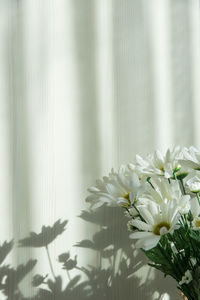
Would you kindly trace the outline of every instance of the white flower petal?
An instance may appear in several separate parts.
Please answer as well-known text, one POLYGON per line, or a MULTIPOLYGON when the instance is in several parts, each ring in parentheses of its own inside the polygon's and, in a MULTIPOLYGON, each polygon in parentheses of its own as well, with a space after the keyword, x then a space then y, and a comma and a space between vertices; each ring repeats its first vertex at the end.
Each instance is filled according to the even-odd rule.
POLYGON ((192 198, 190 202, 191 204, 191 210, 193 217, 198 217, 198 216, 200 213, 200 207, 197 197, 193 197, 195 198, 192 198))
POLYGON ((153 236, 145 239, 143 239, 141 240, 136 243, 136 248, 142 248, 147 251, 155 247, 158 243, 160 239, 160 236, 152 235, 153 236))
POLYGON ((136 162, 140 165, 146 167, 148 166, 148 164, 141 156, 137 155, 136 156, 136 162))
POLYGON ((135 219, 133 220, 132 221, 132 225, 136 227, 141 230, 147 231, 151 231, 153 230, 153 226, 146 223, 142 221, 135 219))
POLYGON ((150 213, 146 207, 142 207, 138 208, 138 209, 140 213, 140 214, 146 222, 152 225, 154 224, 154 219, 152 215, 150 213))
POLYGON ((199 164, 194 162, 195 161, 189 160, 179 160, 180 164, 185 167, 190 168, 191 168, 195 169, 200 167, 200 165, 199 164))
POLYGON ((131 234, 128 236, 132 239, 144 239, 148 237, 152 237, 153 235, 153 233, 151 232, 135 232, 131 234))
POLYGON ((148 206, 150 212, 152 216, 154 216, 158 214, 159 214, 159 209, 158 208, 159 206, 155 203, 154 202, 150 202, 148 206))
POLYGON ((133 173, 131 177, 131 186, 134 188, 139 188, 141 184, 137 174, 133 173))

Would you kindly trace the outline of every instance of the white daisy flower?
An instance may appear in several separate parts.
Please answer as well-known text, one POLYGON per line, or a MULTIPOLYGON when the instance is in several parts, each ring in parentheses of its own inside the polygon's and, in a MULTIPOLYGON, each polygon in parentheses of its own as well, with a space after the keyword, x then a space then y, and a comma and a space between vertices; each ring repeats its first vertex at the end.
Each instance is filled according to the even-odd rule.
MULTIPOLYGON (((169 148, 164 156, 159 150, 156 151, 152 154, 147 155, 145 159, 138 155, 136 155, 136 159, 135 170, 139 173, 144 174, 148 176, 152 176, 157 175, 163 176, 166 178, 174 178, 174 172, 179 172, 181 175, 181 167, 182 167, 179 161, 183 156, 181 147, 177 146, 176 148, 175 146, 171 152, 169 148)), ((182 173, 185 172, 184 169, 182 173)))
POLYGON ((112 168, 112 170, 108 177, 103 177, 103 180, 99 180, 96 182, 96 186, 91 187, 87 190, 91 193, 86 199, 87 202, 89 202, 96 207, 103 205, 105 202, 109 206, 116 206, 120 205, 125 207, 129 207, 133 201, 137 198, 137 194, 139 190, 140 190, 142 186, 139 179, 137 175, 133 172, 126 166, 122 165, 116 173, 112 168))
POLYGON ((144 221, 138 220, 132 220, 132 225, 142 231, 135 232, 130 235, 130 238, 139 240, 136 243, 136 248, 142 248, 145 250, 149 250, 155 247, 163 235, 170 233, 173 233, 174 230, 178 228, 177 223, 180 216, 178 212, 178 208, 172 201, 168 204, 164 203, 159 205, 151 201, 146 207, 139 207, 138 209, 144 221))
MULTIPOLYGON (((137 174, 137 175, 141 182, 145 182, 149 176, 149 174, 143 174, 145 173, 141 172, 141 168, 139 167, 137 163, 136 164, 132 163, 129 163, 128 166, 131 171, 137 174)), ((139 157, 138 154, 137 156, 136 154, 136 161, 139 157)))
POLYGON ((200 207, 197 197, 195 197, 191 199, 191 212, 193 217, 192 224, 192 229, 195 230, 200 230, 200 216, 199 218, 200 212, 200 207))
POLYGON ((180 282, 179 281, 179 285, 186 284, 190 283, 192 280, 192 278, 193 280, 192 275, 191 273, 188 269, 183 276, 180 282))
POLYGON ((197 172, 193 172, 187 177, 186 178, 186 185, 192 193, 199 193, 200 191, 200 173, 196 171, 197 172))
POLYGON ((188 213, 190 209, 190 196, 188 195, 182 195, 182 194, 178 181, 171 181, 171 183, 169 183, 167 179, 161 178, 155 178, 155 177, 151 179, 151 182, 153 186, 153 189, 147 182, 146 186, 146 190, 143 194, 138 196, 138 201, 143 204, 148 203, 149 200, 158 203, 156 204, 168 203, 172 201, 173 201, 174 205, 176 204, 180 213, 188 213))
POLYGON ((191 209, 190 209, 193 216, 194 217, 198 217, 200 214, 200 207, 197 197, 193 197, 190 202, 191 202, 191 209))
POLYGON ((193 221, 192 222, 192 229, 195 230, 200 230, 200 217, 196 217, 198 216, 194 217, 193 221))
POLYGON ((194 147, 192 146, 188 148, 185 147, 183 150, 183 159, 179 160, 179 162, 181 165, 191 169, 200 170, 200 152, 194 147))

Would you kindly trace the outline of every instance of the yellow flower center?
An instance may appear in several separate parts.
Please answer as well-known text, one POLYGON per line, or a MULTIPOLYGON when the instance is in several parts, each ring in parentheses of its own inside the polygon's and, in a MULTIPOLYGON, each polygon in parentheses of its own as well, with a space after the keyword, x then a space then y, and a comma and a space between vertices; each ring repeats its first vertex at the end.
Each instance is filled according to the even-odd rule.
POLYGON ((161 235, 161 232, 160 232, 162 228, 167 230, 167 232, 170 228, 170 224, 166 222, 162 222, 158 224, 154 227, 154 231, 153 231, 155 235, 161 235))
POLYGON ((164 165, 160 167, 160 170, 164 173, 165 172, 164 165))
POLYGON ((195 225, 196 227, 200 227, 200 220, 196 220, 195 225))
POLYGON ((122 197, 127 200, 127 201, 128 202, 123 204, 124 207, 131 206, 130 196, 128 195, 131 193, 128 193, 122 197))

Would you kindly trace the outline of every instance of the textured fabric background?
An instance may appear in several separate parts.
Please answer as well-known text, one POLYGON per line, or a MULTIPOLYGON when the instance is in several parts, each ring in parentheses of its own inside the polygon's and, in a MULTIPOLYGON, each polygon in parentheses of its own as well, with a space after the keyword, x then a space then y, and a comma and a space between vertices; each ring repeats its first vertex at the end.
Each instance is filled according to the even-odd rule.
MULTIPOLYGON (((107 174, 112 167, 117 167, 134 159, 136 153, 143 155, 157 148, 163 151, 176 144, 200 147, 200 114, 200 13, 198 0, 26 0, 0 0, 0 202, 0 217, 1 223, 0 242, 14 237, 16 241, 26 236, 30 230, 38 232, 43 224, 51 225, 59 218, 70 220, 67 231, 52 244, 50 250, 54 258, 53 262, 56 272, 60 272, 56 262, 57 255, 68 249, 74 254, 78 254, 79 265, 96 264, 97 257, 96 252, 73 247, 75 243, 85 238, 91 238, 98 228, 78 218, 82 209, 88 209, 85 200, 88 186, 94 184, 95 179, 107 174)), ((159 272, 155 273, 146 265, 146 261, 142 255, 143 265, 136 273, 138 280, 128 291, 130 298, 137 300, 147 300, 154 291, 168 292, 172 300, 179 299, 174 282, 164 278, 159 272)), ((15 264, 26 261, 30 257, 37 257, 39 262, 36 268, 44 274, 50 270, 43 250, 16 249, 10 259, 15 264)), ((27 280, 21 285, 27 296, 33 292, 27 280)), ((119 233, 119 243, 125 229, 120 227, 120 219, 116 228, 119 233)), ((119 291, 115 289, 111 300, 120 300, 119 291)))

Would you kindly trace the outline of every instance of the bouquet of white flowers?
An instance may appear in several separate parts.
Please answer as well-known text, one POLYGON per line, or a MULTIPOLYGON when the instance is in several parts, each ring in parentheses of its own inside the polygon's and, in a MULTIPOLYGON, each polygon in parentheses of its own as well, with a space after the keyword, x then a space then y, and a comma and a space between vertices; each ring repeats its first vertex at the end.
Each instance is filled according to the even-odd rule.
POLYGON ((86 199, 92 206, 97 207, 105 204, 109 206, 120 206, 125 210, 125 214, 129 217, 128 228, 131 231, 130 238, 136 240, 135 246, 143 251, 150 261, 149 265, 172 277, 177 281, 179 290, 190 300, 200 300, 200 152, 194 147, 187 148, 175 147, 172 151, 168 150, 164 156, 158 150, 144 158, 136 154, 135 162, 127 165, 122 165, 117 172, 112 169, 111 173, 102 180, 98 180, 95 186, 89 188, 90 195, 86 199))

